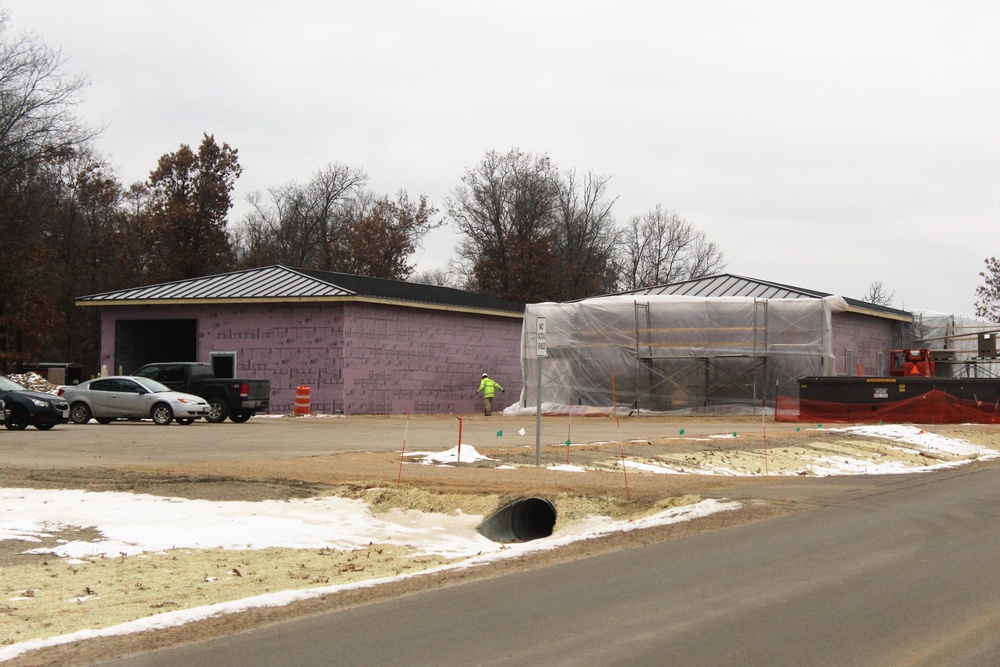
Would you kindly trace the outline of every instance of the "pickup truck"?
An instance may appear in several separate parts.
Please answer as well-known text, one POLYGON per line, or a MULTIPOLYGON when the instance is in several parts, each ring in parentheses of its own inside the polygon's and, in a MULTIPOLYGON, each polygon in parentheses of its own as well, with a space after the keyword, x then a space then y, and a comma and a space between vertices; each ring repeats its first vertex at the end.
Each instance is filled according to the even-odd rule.
POLYGON ((204 398, 209 404, 208 422, 219 423, 227 418, 236 423, 247 422, 255 412, 267 412, 269 408, 270 386, 269 380, 237 378, 216 378, 211 364, 200 362, 168 362, 148 364, 135 371, 133 375, 154 379, 174 390, 189 393, 204 398))

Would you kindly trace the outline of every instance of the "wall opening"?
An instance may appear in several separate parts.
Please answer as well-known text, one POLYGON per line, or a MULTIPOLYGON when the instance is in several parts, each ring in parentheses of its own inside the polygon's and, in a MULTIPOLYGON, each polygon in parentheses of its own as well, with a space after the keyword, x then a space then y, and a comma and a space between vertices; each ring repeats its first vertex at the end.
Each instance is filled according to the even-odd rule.
POLYGON ((197 361, 197 319, 162 319, 160 320, 117 320, 115 326, 115 340, 114 369, 108 369, 108 372, 130 374, 143 365, 156 362, 183 361, 197 361))
POLYGON ((237 351, 227 351, 225 352, 210 352, 210 362, 216 378, 235 378, 237 366, 237 351))

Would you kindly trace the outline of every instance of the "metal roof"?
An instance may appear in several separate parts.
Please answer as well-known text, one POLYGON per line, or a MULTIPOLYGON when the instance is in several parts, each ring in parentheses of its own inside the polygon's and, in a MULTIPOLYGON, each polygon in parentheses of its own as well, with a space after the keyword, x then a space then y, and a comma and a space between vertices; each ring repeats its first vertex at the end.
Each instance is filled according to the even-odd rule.
POLYGON ((636 294, 653 295, 678 295, 708 297, 724 297, 737 296, 763 298, 815 298, 823 296, 817 292, 730 274, 722 274, 703 278, 656 286, 635 291, 636 294))
POLYGON ((174 303, 281 301, 315 301, 348 300, 385 301, 407 305, 523 314, 524 304, 462 290, 431 285, 274 265, 253 269, 78 297, 76 303, 81 306, 174 303))
MULTIPOLYGON (((718 274, 711 276, 635 290, 620 294, 647 295, 675 295, 705 297, 751 297, 764 299, 793 298, 822 298, 835 295, 829 293, 731 274, 718 274)), ((896 319, 913 320, 910 312, 842 296, 851 310, 896 319)))

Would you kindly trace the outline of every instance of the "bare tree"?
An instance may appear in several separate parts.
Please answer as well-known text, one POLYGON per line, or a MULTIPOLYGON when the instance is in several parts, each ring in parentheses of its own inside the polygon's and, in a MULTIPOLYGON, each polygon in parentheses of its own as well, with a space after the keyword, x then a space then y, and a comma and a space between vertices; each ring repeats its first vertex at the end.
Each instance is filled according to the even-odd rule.
POLYGON ((360 275, 401 280, 405 279, 414 271, 409 261, 425 234, 442 223, 433 221, 437 210, 429 204, 426 197, 422 196, 414 203, 405 191, 400 191, 394 201, 388 197, 377 197, 368 193, 358 199, 358 208, 352 212, 339 239, 331 243, 335 270, 360 275))
POLYGON ((99 354, 100 314, 92 309, 74 308, 75 297, 124 286, 112 283, 125 264, 136 269, 136 264, 128 264, 122 247, 116 243, 116 232, 124 217, 122 207, 122 188, 113 169, 89 147, 77 150, 64 150, 60 160, 46 160, 49 207, 46 214, 50 224, 47 244, 49 265, 59 269, 50 271, 49 290, 55 294, 58 324, 51 329, 57 334, 38 353, 52 358, 70 359, 87 363, 97 360, 99 354))
POLYGON ((870 286, 863 300, 869 303, 882 306, 891 307, 894 299, 894 293, 887 290, 881 281, 875 281, 870 286))
POLYGON ((607 187, 610 177, 589 173, 579 180, 574 169, 563 174, 558 193, 558 200, 555 212, 555 234, 558 265, 554 297, 558 300, 571 300, 606 293, 613 289, 616 281, 615 254, 619 236, 612 212, 615 199, 608 196, 607 187))
POLYGON ((414 273, 406 280, 413 283, 455 288, 461 288, 461 284, 456 279, 455 275, 446 268, 436 268, 414 273))
POLYGON ((0 13, 0 178, 5 178, 28 163, 56 154, 66 149, 77 149, 99 133, 80 122, 75 112, 81 90, 87 85, 84 76, 67 76, 63 71, 65 63, 59 51, 53 50, 31 33, 10 37, 9 32, 10 13, 3 9, 0 13))
POLYGON ((631 290, 706 276, 726 268, 723 254, 715 242, 708 241, 704 232, 695 228, 693 224, 676 214, 657 205, 655 209, 643 215, 630 218, 624 229, 619 262, 619 287, 623 290, 631 290))
POLYGON ((232 232, 237 253, 238 265, 246 267, 277 263, 323 270, 334 270, 336 246, 351 220, 352 210, 357 210, 357 199, 361 196, 369 176, 362 170, 339 164, 331 163, 315 172, 309 182, 304 185, 294 182, 269 190, 270 200, 265 202, 256 192, 247 198, 253 209, 240 222, 232 232))
POLYGON ((51 272, 66 269, 58 264, 52 240, 59 217, 63 191, 59 176, 62 164, 69 160, 98 133, 85 126, 76 115, 79 93, 86 84, 84 78, 65 75, 63 57, 32 34, 10 35, 9 11, 0 10, 0 235, 4 240, 4 261, 0 268, 0 367, 31 359, 56 329, 63 305, 49 285, 51 272))
POLYGON ((252 209, 242 217, 238 223, 230 226, 229 232, 234 253, 236 268, 243 269, 284 263, 295 264, 281 259, 276 238, 280 226, 263 200, 260 192, 252 192, 246 196, 246 201, 252 209))
POLYGON ((477 291, 521 302, 534 302, 552 299, 556 262, 557 234, 554 223, 554 211, 558 204, 559 174, 547 156, 535 157, 515 149, 503 154, 491 150, 474 169, 469 169, 447 203, 448 214, 464 237, 457 250, 461 260, 471 273, 472 284, 477 291))
POLYGON ((248 268, 270 264, 287 264, 298 267, 404 280, 414 270, 409 260, 427 233, 442 223, 434 218, 437 212, 424 195, 413 201, 405 191, 398 192, 394 198, 377 195, 365 189, 368 177, 362 170, 337 164, 331 164, 316 172, 307 184, 290 183, 280 188, 270 190, 270 200, 265 202, 258 192, 246 198, 253 208, 231 231, 238 266, 248 268))

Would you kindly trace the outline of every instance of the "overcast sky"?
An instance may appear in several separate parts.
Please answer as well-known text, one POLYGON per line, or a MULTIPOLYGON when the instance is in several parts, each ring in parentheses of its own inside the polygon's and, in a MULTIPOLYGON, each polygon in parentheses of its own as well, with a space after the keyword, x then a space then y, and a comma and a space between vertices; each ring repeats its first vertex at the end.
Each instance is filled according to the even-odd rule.
MULTIPOLYGON (((237 181, 235 219, 248 193, 299 181, 331 162, 365 169, 375 192, 425 194, 443 211, 445 199, 488 150, 545 153, 561 168, 609 175, 619 221, 661 205, 689 220, 722 248, 731 273, 860 298, 876 280, 895 296, 893 306, 971 315, 985 257, 1000 255, 1000 2, 965 0, 928 2, 917 0, 611 2, 573 1, 322 1, 4 0, 14 31, 31 30, 67 58, 67 71, 90 79, 78 111, 84 122, 107 127, 96 143, 126 184, 146 179, 160 155, 200 143, 204 131, 238 149, 244 175, 237 181)), ((446 265, 457 237, 443 229, 430 235, 416 258, 421 270, 446 265)))

